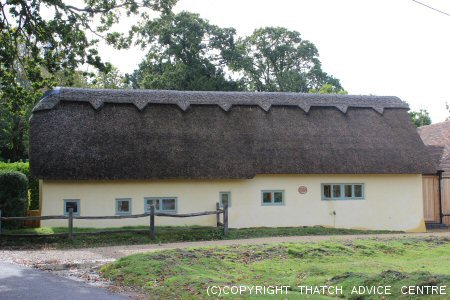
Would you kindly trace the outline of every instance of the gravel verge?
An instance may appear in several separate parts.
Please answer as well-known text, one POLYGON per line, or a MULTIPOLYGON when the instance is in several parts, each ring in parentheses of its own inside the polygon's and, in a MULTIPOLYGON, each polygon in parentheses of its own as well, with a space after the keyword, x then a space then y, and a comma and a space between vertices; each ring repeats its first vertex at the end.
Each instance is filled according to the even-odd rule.
POLYGON ((187 248, 209 246, 245 245, 264 244, 287 242, 314 242, 328 240, 382 239, 416 238, 420 239, 433 238, 450 238, 450 231, 436 231, 425 233, 406 233, 396 234, 352 235, 318 236, 304 236, 276 237, 247 239, 173 243, 163 244, 155 244, 124 246, 118 246, 78 249, 52 250, 0 250, 0 261, 13 263, 48 271, 56 274, 65 277, 86 282, 96 286, 110 287, 110 283, 105 280, 98 275, 98 268, 102 265, 128 255, 138 253, 180 248, 187 248))

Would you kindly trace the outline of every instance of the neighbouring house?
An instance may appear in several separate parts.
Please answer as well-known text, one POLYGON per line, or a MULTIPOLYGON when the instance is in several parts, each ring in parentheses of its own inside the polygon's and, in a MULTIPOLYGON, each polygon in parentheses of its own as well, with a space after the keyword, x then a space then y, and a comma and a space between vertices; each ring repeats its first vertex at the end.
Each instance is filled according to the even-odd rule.
POLYGON ((450 120, 445 122, 437 123, 418 128, 418 131, 424 143, 428 149, 435 162, 435 168, 433 173, 424 174, 423 179, 423 189, 424 211, 425 221, 431 225, 435 224, 450 225, 450 120))
MULTIPOLYGON (((30 161, 32 174, 40 179, 42 215, 60 215, 73 208, 76 214, 89 215, 141 214, 153 204, 159 212, 184 213, 214 210, 217 202, 229 202, 229 226, 236 228, 248 227, 321 226, 345 228, 425 231, 422 198, 422 174, 435 172, 433 163, 407 113, 408 105, 395 97, 277 93, 164 91, 152 90, 113 90, 60 88, 47 93, 34 109, 30 126, 30 161)), ((117 220, 76 220, 75 226, 103 227, 148 224, 148 218, 117 220)), ((156 218, 156 225, 216 225, 215 215, 195 218, 156 218)), ((45 220, 42 226, 66 226, 66 220, 45 220)))

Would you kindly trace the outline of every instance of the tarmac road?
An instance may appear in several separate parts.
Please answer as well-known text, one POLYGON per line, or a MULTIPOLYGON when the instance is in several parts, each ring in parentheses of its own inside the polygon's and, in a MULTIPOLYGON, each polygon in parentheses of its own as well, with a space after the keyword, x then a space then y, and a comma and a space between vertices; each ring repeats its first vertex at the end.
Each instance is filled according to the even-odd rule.
POLYGON ((0 299, 4 300, 17 299, 29 299, 38 300, 43 299, 48 300, 59 299, 70 300, 74 299, 93 300, 101 300, 105 299, 112 300, 120 300, 129 299, 128 297, 112 294, 105 289, 93 287, 85 283, 61 277, 42 271, 2 262, 0 262, 0 299))

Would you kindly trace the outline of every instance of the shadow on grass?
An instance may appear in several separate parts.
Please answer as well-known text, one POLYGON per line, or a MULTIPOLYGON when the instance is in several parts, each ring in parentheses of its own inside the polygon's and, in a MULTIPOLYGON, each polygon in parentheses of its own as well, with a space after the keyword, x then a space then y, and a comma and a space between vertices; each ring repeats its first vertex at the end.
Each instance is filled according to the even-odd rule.
POLYGON ((69 240, 67 228, 57 227, 32 228, 4 231, 5 234, 33 234, 38 236, 14 236, 0 235, 0 249, 45 249, 52 248, 56 249, 75 248, 96 247, 120 245, 155 244, 177 242, 206 241, 229 239, 239 239, 265 237, 300 236, 319 235, 343 235, 393 233, 389 231, 372 231, 318 227, 250 228, 230 229, 228 235, 224 237, 222 228, 212 227, 202 227, 198 226, 186 227, 155 227, 156 236, 154 241, 150 239, 148 227, 142 226, 130 226, 132 227, 112 228, 74 228, 74 233, 75 237, 73 241, 69 240), (88 234, 97 232, 101 230, 101 234, 88 234), (119 233, 111 232, 118 230, 123 231, 119 233), (52 234, 58 234, 58 236, 52 236, 52 234))

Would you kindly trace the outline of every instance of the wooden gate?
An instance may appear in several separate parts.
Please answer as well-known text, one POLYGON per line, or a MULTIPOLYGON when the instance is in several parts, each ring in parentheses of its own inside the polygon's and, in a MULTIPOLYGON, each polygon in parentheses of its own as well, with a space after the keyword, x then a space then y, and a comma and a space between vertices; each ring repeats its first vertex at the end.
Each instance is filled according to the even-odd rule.
MULTIPOLYGON (((422 178, 423 190, 423 194, 424 216, 425 222, 436 223, 440 223, 440 216, 439 183, 439 177, 434 175, 424 175, 422 178)), ((449 180, 449 184, 448 188, 450 188, 450 177, 449 180)))
POLYGON ((447 225, 450 225, 450 177, 443 177, 442 180, 442 211, 444 215, 443 218, 443 223, 447 225))

